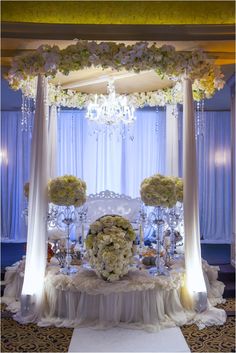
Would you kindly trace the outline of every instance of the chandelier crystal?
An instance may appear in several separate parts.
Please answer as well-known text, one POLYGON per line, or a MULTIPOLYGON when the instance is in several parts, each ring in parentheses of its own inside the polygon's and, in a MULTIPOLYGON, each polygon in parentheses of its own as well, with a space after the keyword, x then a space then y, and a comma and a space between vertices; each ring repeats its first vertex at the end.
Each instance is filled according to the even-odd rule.
POLYGON ((134 116, 135 111, 134 107, 130 104, 127 103, 127 97, 122 95, 117 96, 115 91, 114 80, 110 79, 107 86, 107 95, 95 95, 94 102, 89 103, 87 109, 86 118, 90 120, 99 124, 110 125, 117 125, 121 123, 125 124, 129 124, 133 123, 136 119, 135 114, 134 116))

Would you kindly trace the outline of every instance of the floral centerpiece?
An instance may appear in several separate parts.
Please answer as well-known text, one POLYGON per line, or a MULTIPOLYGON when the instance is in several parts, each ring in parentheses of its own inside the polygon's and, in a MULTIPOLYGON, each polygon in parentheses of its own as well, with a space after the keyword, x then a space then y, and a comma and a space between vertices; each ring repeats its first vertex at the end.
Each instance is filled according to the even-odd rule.
POLYGON ((172 208, 177 202, 176 189, 176 183, 174 179, 170 177, 166 177, 159 174, 150 177, 143 180, 141 184, 141 188, 140 192, 142 201, 149 206, 160 206, 172 208))
POLYGON ((86 200, 86 183, 82 180, 74 176, 70 175, 63 175, 65 176, 58 177, 49 181, 48 186, 49 200, 53 203, 57 205, 66 206, 72 206, 78 207, 82 205, 86 200))
POLYGON ((127 219, 117 215, 108 215, 100 218, 90 225, 89 232, 86 241, 86 245, 89 261, 92 266, 99 277, 103 279, 111 282, 119 279, 129 272, 129 266, 132 262, 134 251, 134 247, 135 233, 131 225, 127 219))

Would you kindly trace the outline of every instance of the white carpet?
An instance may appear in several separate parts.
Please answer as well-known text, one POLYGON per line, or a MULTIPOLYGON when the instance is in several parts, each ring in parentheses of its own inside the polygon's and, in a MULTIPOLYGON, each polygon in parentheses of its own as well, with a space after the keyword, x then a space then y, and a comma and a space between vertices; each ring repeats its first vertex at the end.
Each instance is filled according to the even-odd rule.
POLYGON ((89 328, 84 328, 74 329, 69 349, 69 353, 76 352, 159 352, 175 352, 190 353, 189 348, 180 329, 176 327, 162 330, 156 333, 151 333, 140 330, 134 330, 118 328, 114 328, 107 330, 97 330, 89 328))

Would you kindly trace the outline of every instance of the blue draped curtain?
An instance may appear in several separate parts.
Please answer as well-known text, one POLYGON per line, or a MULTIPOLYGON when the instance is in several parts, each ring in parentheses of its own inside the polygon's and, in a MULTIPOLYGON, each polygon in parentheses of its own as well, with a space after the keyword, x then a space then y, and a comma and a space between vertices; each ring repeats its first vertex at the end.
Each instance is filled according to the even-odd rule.
POLYGON ((207 243, 231 243, 231 167, 230 116, 230 112, 205 112, 205 130, 204 137, 198 136, 198 142, 199 187, 200 221, 202 240, 207 243))
MULTIPOLYGON (((84 119, 84 111, 62 110, 58 119, 58 175, 73 174, 84 179, 88 187, 88 193, 94 193, 107 189, 134 197, 139 196, 139 190, 140 182, 146 177, 158 172, 165 174, 165 112, 158 112, 154 109, 143 109, 136 112, 137 119, 133 127, 124 131, 121 137, 120 130, 115 130, 111 135, 109 130, 104 130, 97 134, 87 120, 84 119)), ((213 112, 206 114, 206 122, 205 137, 198 137, 198 148, 200 199, 200 213, 201 233, 205 242, 212 243, 216 242, 226 243, 230 241, 230 112, 213 112)), ((21 113, 15 112, 2 112, 1 149, 3 157, 1 167, 1 228, 2 240, 13 241, 23 241, 26 237, 26 231, 22 212, 26 204, 23 194, 23 186, 29 177, 30 137, 30 133, 21 131, 20 121, 21 113)))
POLYGON ((27 181, 29 177, 30 143, 31 136, 30 132, 21 132, 21 112, 2 112, 1 117, 1 200, 1 239, 9 241, 25 241, 26 237, 26 227, 22 213, 26 205, 23 189, 25 181, 27 181))

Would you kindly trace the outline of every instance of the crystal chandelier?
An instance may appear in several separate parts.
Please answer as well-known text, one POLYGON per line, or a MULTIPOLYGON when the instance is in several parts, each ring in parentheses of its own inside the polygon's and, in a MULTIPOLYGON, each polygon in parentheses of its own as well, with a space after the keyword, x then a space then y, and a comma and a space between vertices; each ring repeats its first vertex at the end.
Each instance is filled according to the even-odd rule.
POLYGON ((129 124, 133 123, 136 119, 134 114, 135 110, 133 106, 127 102, 127 97, 122 95, 117 95, 115 91, 114 80, 110 79, 107 86, 107 95, 95 95, 94 102, 89 103, 87 109, 86 118, 90 120, 99 124, 110 125, 117 125, 121 123, 125 124, 129 124))

